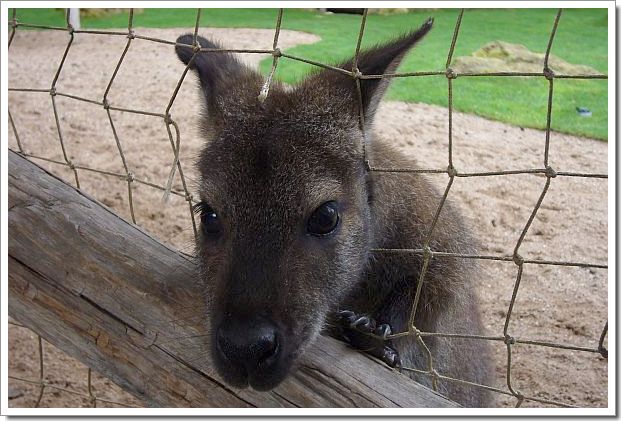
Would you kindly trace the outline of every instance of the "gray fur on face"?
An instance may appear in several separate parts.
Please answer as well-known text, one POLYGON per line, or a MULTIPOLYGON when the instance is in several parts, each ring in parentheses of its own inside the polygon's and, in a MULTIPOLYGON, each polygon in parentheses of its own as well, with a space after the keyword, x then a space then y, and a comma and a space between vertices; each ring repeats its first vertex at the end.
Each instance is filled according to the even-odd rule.
MULTIPOLYGON (((355 81, 349 76, 328 69, 317 72, 295 87, 286 88, 275 81, 264 103, 257 99, 264 79, 228 53, 197 53, 192 64, 200 80, 204 96, 202 128, 206 141, 198 162, 200 174, 200 200, 216 213, 220 229, 216 235, 203 232, 197 242, 197 253, 202 266, 202 280, 209 302, 210 346, 222 377, 239 387, 249 384, 260 389, 270 389, 284 378, 302 352, 324 327, 330 332, 330 313, 344 308, 391 325, 393 332, 406 331, 422 264, 421 255, 371 254, 372 248, 421 248, 441 197, 422 175, 410 173, 388 174, 368 172, 363 157, 363 142, 367 142, 367 158, 376 165, 410 168, 418 165, 385 143, 371 140, 375 110, 391 79, 360 79, 361 105, 355 81), (339 223, 332 234, 320 237, 308 233, 308 219, 322 204, 332 201, 338 205, 339 223), (268 364, 233 340, 218 334, 234 323, 234 334, 266 330, 256 338, 272 360, 268 364), (255 375, 250 360, 264 364, 255 375), (365 128, 359 128, 359 113, 364 114, 365 128), (237 353, 245 358, 243 364, 232 357, 237 353), (261 327, 246 328, 254 323, 261 327)), ((473 260, 433 258, 429 264, 414 322, 418 330, 430 332, 483 333, 472 283, 477 273, 473 260)), ((485 385, 488 380, 488 350, 484 342, 461 339, 425 338, 438 373, 485 385)), ((357 66, 363 74, 382 74, 394 72, 406 52, 430 30, 430 21, 416 31, 360 54, 357 66)), ((433 251, 472 253, 475 246, 456 208, 447 201, 429 244, 433 251)), ((486 391, 441 381, 440 391, 466 406, 484 406, 490 404, 486 391)), ((428 358, 412 336, 393 341, 403 365, 426 370, 428 358)), ((177 54, 186 65, 193 56, 192 48, 177 46, 177 54)), ((201 47, 218 48, 215 44, 199 36, 201 47)), ((178 38, 178 44, 192 44, 191 34, 178 38)), ((428 377, 412 375, 417 381, 430 385, 428 377)), ((352 60, 340 66, 351 71, 352 60)))

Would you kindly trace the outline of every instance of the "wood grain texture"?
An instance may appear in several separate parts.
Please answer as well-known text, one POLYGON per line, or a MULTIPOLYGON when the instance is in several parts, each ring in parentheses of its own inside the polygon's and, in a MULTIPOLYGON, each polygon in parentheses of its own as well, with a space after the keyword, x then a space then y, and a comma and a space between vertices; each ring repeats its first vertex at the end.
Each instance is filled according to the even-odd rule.
POLYGON ((9 312, 12 317, 67 353, 108 377, 151 407, 452 407, 456 404, 332 338, 321 336, 301 359, 295 371, 278 387, 270 392, 234 389, 223 383, 210 365, 201 343, 203 311, 202 294, 195 280, 196 266, 191 258, 156 241, 139 228, 123 220, 107 208, 15 153, 9 151, 9 312))

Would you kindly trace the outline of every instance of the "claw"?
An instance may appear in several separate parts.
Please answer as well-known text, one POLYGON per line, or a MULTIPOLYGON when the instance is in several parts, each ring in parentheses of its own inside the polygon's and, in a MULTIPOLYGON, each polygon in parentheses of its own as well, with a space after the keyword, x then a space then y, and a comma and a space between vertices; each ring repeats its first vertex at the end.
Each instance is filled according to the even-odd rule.
POLYGON ((385 346, 382 351, 380 357, 386 364, 393 368, 397 367, 401 367, 401 364, 399 356, 396 350, 388 346, 385 346))
POLYGON ((393 333, 389 324, 378 324, 374 318, 364 315, 357 314, 349 310, 336 311, 336 317, 341 326, 340 336, 352 346, 356 348, 364 351, 380 359, 390 367, 400 369, 401 363, 398 352, 392 347, 391 341, 386 338, 393 333), (371 332, 375 337, 369 335, 371 332))
POLYGON ((386 324, 383 324, 378 326, 375 332, 375 334, 383 338, 384 340, 392 333, 390 325, 386 324))
POLYGON ((369 325, 370 321, 368 317, 366 316, 360 316, 352 322, 350 323, 350 327, 355 328, 367 328, 369 325))
POLYGON ((345 319, 354 318, 352 317, 356 314, 355 313, 349 310, 340 310, 342 311, 338 311, 337 314, 341 319, 345 319))
POLYGON ((356 314, 351 311, 347 310, 337 312, 337 316, 340 322, 346 325, 351 325, 351 323, 357 318, 356 314))

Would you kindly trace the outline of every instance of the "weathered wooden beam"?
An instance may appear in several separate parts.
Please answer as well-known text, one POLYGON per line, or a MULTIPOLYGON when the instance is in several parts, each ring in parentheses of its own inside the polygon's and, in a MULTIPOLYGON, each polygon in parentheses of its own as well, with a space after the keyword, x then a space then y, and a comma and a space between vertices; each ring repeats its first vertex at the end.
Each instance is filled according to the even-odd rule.
POLYGON ((150 406, 177 407, 448 407, 457 405, 397 372, 329 337, 321 337, 305 354, 296 370, 278 387, 270 392, 232 389, 220 380, 209 363, 200 340, 203 313, 202 295, 195 281, 195 265, 192 258, 160 243, 139 228, 126 222, 105 207, 14 152, 9 152, 9 312, 12 317, 70 355, 103 374, 150 406))

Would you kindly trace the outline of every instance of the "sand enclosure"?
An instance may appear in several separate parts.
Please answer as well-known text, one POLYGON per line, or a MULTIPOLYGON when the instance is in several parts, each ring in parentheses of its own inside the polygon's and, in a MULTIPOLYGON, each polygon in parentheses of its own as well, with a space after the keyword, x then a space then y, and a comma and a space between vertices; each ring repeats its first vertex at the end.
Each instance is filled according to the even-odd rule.
MULTIPOLYGON (((607 269, 600 269, 530 264, 525 267, 509 330, 513 337, 596 348, 607 316, 607 269)), ((607 264, 608 200, 607 179, 556 176, 519 251, 524 258, 607 264)), ((523 174, 456 179, 448 197, 460 206, 481 243, 481 255, 510 256, 547 179, 541 175, 523 174)), ((607 405, 607 361, 598 354, 530 345, 513 346, 512 385, 523 394, 588 407, 607 405)), ((460 173, 543 168, 545 132, 515 127, 469 115, 453 113, 454 165, 460 173)), ((107 98, 112 106, 163 113, 183 70, 171 46, 137 39, 133 42, 107 98)), ((376 135, 397 145, 415 158, 421 168, 445 169, 448 161, 448 110, 431 105, 384 102, 376 119, 376 135)), ((55 97, 68 158, 77 165, 120 174, 125 172, 106 111, 99 105, 59 96, 55 97)), ((111 115, 130 171, 140 180, 164 186, 174 157, 163 118, 112 110, 111 115)), ((122 36, 77 34, 57 83, 57 91, 100 101, 127 40, 122 36)), ((49 89, 69 36, 62 31, 21 31, 17 32, 9 53, 9 87, 49 89)), ((192 250, 193 232, 187 202, 175 194, 163 205, 161 190, 133 182, 133 205, 137 223, 161 240, 188 252, 192 250)), ((63 162, 49 93, 9 92, 9 106, 24 151, 63 162)), ((482 277, 474 281, 483 305, 486 334, 500 337, 517 273, 514 262, 485 261, 481 261, 482 277)), ((608 166, 607 143, 552 132, 549 164, 557 171, 606 174, 608 166)), ((195 78, 188 75, 170 112, 181 129, 181 163, 190 188, 197 179, 192 164, 203 142, 197 132, 199 95, 195 78)), ((130 221, 126 180, 82 170, 78 171, 81 188, 130 221)), ((86 367, 46 344, 46 381, 59 387, 85 392, 86 367)), ((10 327, 10 375, 37 379, 36 340, 26 329, 10 327)), ((271 48, 273 31, 252 29, 208 29, 200 33, 220 39, 233 48, 271 48)), ((43 398, 42 406, 87 406, 88 399, 49 388, 43 398)), ((105 379, 96 375, 95 392, 100 396, 135 405, 141 404, 105 379)), ((18 407, 34 405, 37 387, 17 381, 9 382, 16 396, 9 405, 18 407)), ((493 342, 497 376, 493 385, 506 390, 506 346, 501 342, 493 342)), ((296 44, 317 42, 314 35, 282 30, 279 45, 284 49, 296 44)), ((172 40, 190 28, 166 30, 136 28, 136 33, 172 40)), ((63 166, 36 159, 38 163, 74 185, 73 173, 63 166)), ((446 174, 428 175, 443 190, 449 180, 446 174)), ((498 394, 498 406, 515 406, 515 398, 498 394)), ((243 60, 254 66, 265 56, 248 53, 243 60)), ((9 148, 18 149, 13 131, 9 131, 9 148)), ((454 95, 459 95, 459 86, 468 79, 455 79, 454 95)), ((182 190, 178 172, 173 187, 182 190)), ((533 402, 524 402, 523 406, 542 406, 533 402)))

